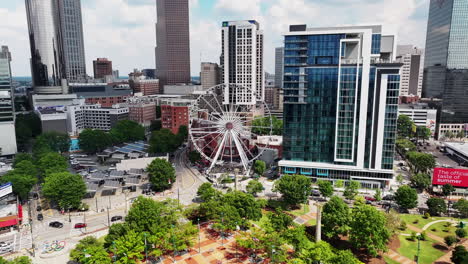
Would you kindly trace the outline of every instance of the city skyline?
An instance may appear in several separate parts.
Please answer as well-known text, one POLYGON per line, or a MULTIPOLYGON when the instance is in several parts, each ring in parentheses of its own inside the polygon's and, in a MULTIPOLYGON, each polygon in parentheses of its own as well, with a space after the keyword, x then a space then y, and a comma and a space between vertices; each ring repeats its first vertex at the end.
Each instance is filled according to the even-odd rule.
MULTIPOLYGON (((290 24, 320 21, 313 26, 330 26, 355 24, 382 24, 387 28, 392 28, 389 33, 397 33, 398 44, 411 44, 423 47, 425 42, 428 7, 429 0, 418 0, 382 1, 370 4, 365 0, 355 0, 350 4, 357 12, 347 12, 339 3, 349 3, 349 1, 335 0, 324 1, 320 3, 304 0, 286 1, 282 0, 268 1, 247 1, 233 5, 229 0, 190 0, 191 76, 198 76, 200 69, 200 62, 219 62, 220 48, 220 39, 219 28, 222 21, 252 19, 258 20, 265 32, 265 71, 274 73, 274 48, 282 45, 282 35, 290 24), (402 7, 391 12, 378 12, 378 10, 391 10, 394 5, 402 7), (333 13, 337 15, 330 17, 327 13, 333 13), (376 16, 363 15, 369 13, 376 14, 376 16)), ((156 21, 155 0, 120 1, 100 0, 95 1, 83 0, 82 5, 84 34, 86 54, 86 67, 92 70, 92 60, 98 57, 106 57, 113 61, 115 69, 119 69, 123 76, 130 72, 135 68, 154 68, 155 25, 156 21), (109 12, 116 15, 108 16, 109 12)), ((12 63, 12 76, 30 76, 29 52, 25 6, 23 0, 15 0, 1 5, 0 13, 5 19, 6 23, 0 30, 3 45, 8 45, 17 59, 12 63)))

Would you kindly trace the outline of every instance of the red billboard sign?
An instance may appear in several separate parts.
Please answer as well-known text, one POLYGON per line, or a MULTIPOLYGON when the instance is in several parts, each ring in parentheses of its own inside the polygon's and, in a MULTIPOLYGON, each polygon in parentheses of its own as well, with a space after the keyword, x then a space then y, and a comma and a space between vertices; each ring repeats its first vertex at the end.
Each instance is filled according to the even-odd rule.
POLYGON ((468 170, 466 169, 461 169, 441 168, 434 168, 432 183, 434 185, 441 185, 450 184, 457 187, 468 187, 468 170))

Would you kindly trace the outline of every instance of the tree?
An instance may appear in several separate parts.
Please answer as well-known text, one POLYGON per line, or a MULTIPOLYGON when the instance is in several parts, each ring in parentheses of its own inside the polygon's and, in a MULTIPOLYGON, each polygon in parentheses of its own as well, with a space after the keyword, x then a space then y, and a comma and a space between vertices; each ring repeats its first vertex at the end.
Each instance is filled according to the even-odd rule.
POLYGON ((351 180, 347 186, 345 188, 343 195, 346 199, 352 200, 358 193, 358 189, 361 187, 359 182, 351 180))
POLYGON ((80 149, 87 153, 93 154, 97 152, 100 152, 112 145, 112 140, 111 136, 107 133, 101 130, 85 129, 79 135, 79 145, 80 149))
POLYGON ((416 130, 416 134, 417 138, 422 139, 424 140, 422 141, 428 140, 432 135, 432 133, 430 129, 424 126, 418 126, 416 130))
POLYGON ((274 116, 272 116, 270 120, 270 117, 257 117, 253 120, 252 125, 253 126, 252 131, 253 132, 259 135, 270 135, 270 130, 273 135, 282 135, 283 129, 283 121, 274 116))
POLYGON ((146 170, 148 172, 150 181, 154 190, 159 191, 163 191, 171 187, 174 182, 175 182, 176 178, 175 174, 175 170, 171 163, 163 159, 157 158, 151 162, 148 166, 146 170))
POLYGON ((335 253, 336 255, 331 259, 330 263, 337 264, 364 264, 356 258, 350 250, 339 250, 335 253))
POLYGON ((110 264, 111 262, 109 255, 104 248, 102 243, 98 241, 95 237, 89 236, 79 241, 75 248, 71 250, 70 255, 70 259, 81 263, 90 264, 99 264, 101 263, 106 264, 110 264))
POLYGON ((254 164, 254 171, 261 176, 263 176, 263 175, 266 170, 266 165, 264 161, 260 160, 256 160, 254 164))
POLYGON ((324 180, 320 180, 317 182, 319 189, 319 190, 322 196, 326 197, 330 197, 332 196, 334 191, 333 186, 331 181, 324 180))
POLYGON ((374 195, 374 199, 377 201, 381 201, 382 199, 382 191, 379 189, 377 189, 374 195))
POLYGON ((46 139, 44 138, 38 137, 34 142, 32 149, 34 159, 37 160, 38 160, 45 155, 53 151, 50 147, 46 139))
POLYGON ((121 120, 113 127, 109 133, 112 135, 115 144, 116 143, 129 142, 133 141, 144 140, 145 138, 145 131, 144 127, 137 123, 137 122, 129 120, 121 120))
POLYGON ((449 247, 453 244, 457 242, 457 238, 455 236, 451 235, 444 237, 444 240, 447 246, 449 247))
POLYGON ((395 200, 398 205, 402 208, 405 209, 409 209, 413 208, 417 206, 417 199, 418 199, 416 190, 412 189, 411 187, 407 185, 402 185, 404 186, 399 187, 395 194, 395 200))
POLYGON ((404 179, 402 174, 398 174, 396 177, 396 181, 401 185, 402 184, 404 179))
POLYGON ((37 163, 37 166, 41 175, 46 177, 50 174, 59 172, 63 172, 67 171, 68 167, 68 163, 66 159, 61 155, 58 153, 54 152, 50 152, 40 157, 40 158, 37 163))
POLYGON ((423 173, 419 173, 410 177, 411 186, 420 190, 421 190, 425 189, 429 187, 431 183, 431 177, 428 175, 423 173))
POLYGON ((407 153, 408 160, 411 164, 415 172, 420 172, 424 173, 435 167, 435 158, 431 155, 433 154, 422 153, 413 151, 407 153))
POLYGON ((35 178, 37 176, 38 172, 38 171, 35 165, 31 161, 27 160, 24 160, 16 164, 14 171, 14 172, 18 174, 22 174, 30 176, 35 178))
POLYGON ((32 137, 32 132, 28 125, 23 122, 16 122, 15 127, 16 136, 16 140, 18 147, 19 150, 24 151, 28 151, 28 147, 31 141, 32 137))
POLYGON ((45 132, 40 135, 35 139, 38 140, 44 140, 52 151, 57 152, 67 152, 69 151, 71 142, 68 134, 53 131, 49 132, 45 132))
POLYGON ((415 151, 417 150, 417 146, 412 142, 409 140, 405 138, 401 138, 396 140, 396 147, 400 154, 404 155, 408 152, 415 151))
POLYGON ((12 260, 6 260, 2 257, 0 257, 0 264, 32 264, 32 260, 29 257, 25 256, 19 256, 21 257, 16 257, 12 260))
POLYGON ((20 200, 26 200, 32 188, 37 182, 37 170, 31 162, 27 160, 24 160, 17 164, 15 169, 0 177, 0 182, 3 183, 11 182, 14 193, 19 196, 20 200))
MULTIPOLYGON (((133 203, 125 220, 130 229, 140 232, 147 232, 149 231, 154 234, 158 232, 168 230, 172 225, 176 225, 178 220, 181 215, 181 209, 176 201, 172 200, 161 202, 152 200, 151 198, 147 198, 140 196, 133 203)), ((118 230, 120 233, 129 233, 127 232, 121 232, 123 230, 118 230)))
POLYGON ((442 188, 442 192, 444 196, 448 196, 455 191, 455 188, 450 184, 444 184, 442 188))
POLYGON ((305 247, 300 250, 299 253, 300 258, 304 260, 307 264, 320 263, 332 263, 332 261, 335 257, 335 255, 331 246, 331 245, 324 241, 320 241, 316 243, 311 242, 306 244, 305 247))
POLYGON ((457 228, 455 232, 456 236, 461 239, 461 238, 465 238, 467 235, 467 231, 463 228, 457 228))
POLYGON ((412 137, 413 133, 414 122, 407 116, 405 115, 399 115, 397 122, 397 128, 398 136, 403 138, 407 138, 412 137))
POLYGON ((205 202, 210 200, 219 198, 221 195, 221 193, 213 188, 211 183, 207 182, 200 185, 197 191, 197 195, 205 202))
POLYGON ((48 199, 57 203, 59 207, 64 209, 71 208, 77 209, 81 204, 81 200, 86 193, 86 186, 81 176, 67 172, 60 172, 58 173, 53 173, 47 176, 44 183, 42 187, 42 192, 44 196, 48 199))
POLYGON ((256 196, 256 194, 262 191, 263 191, 264 188, 262 184, 257 180, 250 180, 246 187, 246 191, 251 194, 255 196, 256 196))
POLYGON ((187 140, 188 134, 188 129, 186 125, 180 125, 179 127, 177 136, 178 136, 180 143, 181 144, 185 141, 187 140))
POLYGON ((301 175, 285 175, 275 182, 274 187, 274 191, 280 192, 284 201, 289 205, 297 205, 301 203, 305 203, 307 201, 308 197, 311 192, 311 181, 308 177, 301 175))
POLYGON ((386 220, 386 227, 392 235, 396 233, 402 226, 402 222, 403 222, 400 218, 398 213, 393 209, 390 209, 388 213, 385 214, 386 220))
POLYGON ((455 264, 464 264, 468 263, 468 252, 464 246, 463 245, 459 245, 455 247, 452 253, 451 261, 455 264))
POLYGON ((461 139, 464 138, 466 137, 464 136, 466 136, 464 131, 459 131, 456 136, 456 137, 461 139))
POLYGON ((161 120, 154 120, 152 121, 151 122, 150 127, 150 131, 157 131, 161 129, 162 127, 162 125, 161 120))
POLYGON ((455 137, 455 134, 453 132, 449 131, 447 131, 444 136, 446 138, 451 139, 455 137))
POLYGON ((440 198, 434 197, 430 198, 429 198, 426 203, 428 207, 428 211, 432 216, 439 215, 444 212, 446 212, 447 208, 445 202, 445 200, 440 198))
POLYGON ((468 217, 468 201, 462 198, 453 204, 453 208, 459 211, 460 215, 464 218, 468 217))
POLYGON ((22 161, 26 160, 31 162, 32 164, 34 161, 34 160, 31 154, 27 153, 19 152, 21 153, 17 153, 15 156, 13 164, 13 167, 16 168, 17 164, 21 162, 22 161))
POLYGON ((129 225, 125 223, 115 223, 110 226, 109 229, 108 235, 105 236, 104 243, 104 247, 109 248, 112 243, 120 237, 124 236, 130 229, 129 225))
POLYGON ((385 251, 387 243, 390 237, 390 233, 386 227, 386 219, 382 212, 371 206, 367 205, 362 205, 353 209, 350 233, 350 241, 356 249, 366 248, 372 256, 377 256, 379 251, 385 251))
POLYGON ((169 129, 162 129, 158 131, 153 131, 149 142, 150 144, 149 152, 152 153, 164 153, 173 152, 179 147, 180 143, 177 136, 172 133, 169 129))
POLYGON ((139 233, 131 229, 129 232, 115 241, 115 251, 117 258, 117 263, 124 264, 130 264, 137 263, 143 259, 144 255, 143 253, 145 249, 144 238, 143 233, 139 233))
POLYGON ((346 236, 350 228, 351 217, 351 213, 349 208, 347 204, 340 198, 334 195, 323 207, 322 218, 323 229, 323 233, 326 237, 336 239, 340 235, 346 236))
POLYGON ((221 199, 224 204, 231 206, 236 209, 241 217, 250 220, 259 220, 262 216, 261 212, 261 208, 259 204, 252 195, 239 191, 235 191, 225 194, 221 199))
MULTIPOLYGON (((39 117, 36 113, 32 112, 31 112, 27 114, 19 114, 16 116, 15 123, 15 127, 19 129, 19 126, 26 126, 29 131, 31 131, 31 137, 35 137, 41 134, 42 132, 42 123, 39 117)), ((18 129, 15 130, 18 131, 18 129)))
POLYGON ((194 150, 195 151, 190 151, 188 155, 188 157, 191 163, 195 163, 200 161, 202 159, 200 154, 199 152, 194 150))
POLYGON ((267 213, 267 217, 271 226, 272 232, 281 232, 289 228, 289 227, 293 225, 293 219, 289 215, 285 213, 279 208, 278 208, 274 211, 276 212, 271 212, 267 213))
POLYGON ((335 183, 335 187, 338 188, 343 188, 344 184, 343 180, 337 180, 335 183))

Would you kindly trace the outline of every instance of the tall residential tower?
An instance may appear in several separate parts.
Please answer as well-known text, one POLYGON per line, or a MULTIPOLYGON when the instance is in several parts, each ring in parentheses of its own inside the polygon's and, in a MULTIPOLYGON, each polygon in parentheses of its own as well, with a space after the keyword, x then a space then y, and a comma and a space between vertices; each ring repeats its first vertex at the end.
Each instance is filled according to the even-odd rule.
POLYGON ((382 36, 381 26, 366 26, 322 28, 308 28, 304 25, 293 25, 285 36, 284 71, 284 106, 283 159, 279 163, 282 174, 302 174, 316 179, 353 181, 360 181, 363 187, 378 188, 388 187, 390 181, 393 177, 393 163, 400 80, 399 70, 402 64, 394 62, 394 36, 382 36))
POLYGON ((397 45, 397 58, 401 59, 403 66, 401 71, 401 75, 400 96, 405 96, 412 95, 416 96, 421 97, 423 74, 424 51, 415 47, 411 45, 397 45))
POLYGON ((264 101, 264 79, 263 56, 263 33, 258 22, 254 20, 246 20, 244 21, 231 21, 222 23, 222 42, 220 63, 222 72, 221 75, 221 83, 230 84, 236 84, 248 88, 249 92, 242 90, 238 87, 230 87, 226 92, 225 98, 236 98, 236 103, 243 104, 251 104, 256 102, 256 98, 264 101))
POLYGON ((160 81, 161 85, 185 83, 190 83, 190 50, 189 27, 189 0, 156 0, 157 15, 156 32, 156 67, 157 77, 160 81))

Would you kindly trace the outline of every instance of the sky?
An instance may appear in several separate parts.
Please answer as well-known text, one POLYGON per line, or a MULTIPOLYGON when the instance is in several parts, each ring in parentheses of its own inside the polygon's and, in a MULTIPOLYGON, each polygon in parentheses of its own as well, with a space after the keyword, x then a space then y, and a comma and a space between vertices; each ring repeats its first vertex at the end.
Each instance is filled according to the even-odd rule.
MULTIPOLYGON (((257 19, 264 34, 264 70, 274 74, 274 49, 283 45, 282 34, 287 32, 289 24, 306 24, 310 27, 376 24, 382 24, 384 34, 396 34, 398 44, 412 44, 424 49, 429 0, 190 0, 190 28, 191 68, 192 76, 199 76, 200 62, 219 62, 221 21, 257 19)), ((113 68, 119 70, 121 76, 125 76, 134 69, 155 68, 155 46, 156 0, 81 0, 82 7, 87 74, 92 76, 92 61, 99 57, 106 57, 113 61, 113 68)), ((30 53, 24 0, 2 0, 0 4, 0 16, 2 20, 0 27, 0 45, 8 45, 13 56, 12 66, 13 76, 31 76, 29 63, 30 53)))

